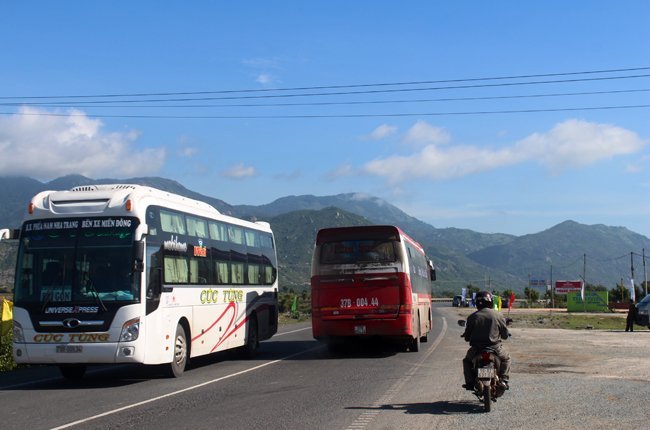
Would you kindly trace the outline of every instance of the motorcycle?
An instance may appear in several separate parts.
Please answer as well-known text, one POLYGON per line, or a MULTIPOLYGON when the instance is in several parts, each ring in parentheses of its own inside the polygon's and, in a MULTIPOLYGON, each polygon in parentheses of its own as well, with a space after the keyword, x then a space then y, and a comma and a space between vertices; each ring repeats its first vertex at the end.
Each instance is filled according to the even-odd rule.
POLYGON ((474 393, 479 400, 483 402, 485 412, 490 412, 492 402, 496 402, 498 398, 504 394, 506 387, 500 380, 498 373, 500 362, 494 351, 489 348, 484 348, 475 356, 473 361, 474 365, 475 382, 474 393))
MULTIPOLYGON (((500 379, 498 375, 498 370, 500 366, 500 360, 494 350, 489 347, 486 347, 479 350, 478 354, 475 355, 473 359, 474 387, 473 394, 483 403, 485 412, 490 412, 492 403, 504 394, 507 387, 500 379)), ((465 327, 465 320, 459 320, 458 324, 465 327)))

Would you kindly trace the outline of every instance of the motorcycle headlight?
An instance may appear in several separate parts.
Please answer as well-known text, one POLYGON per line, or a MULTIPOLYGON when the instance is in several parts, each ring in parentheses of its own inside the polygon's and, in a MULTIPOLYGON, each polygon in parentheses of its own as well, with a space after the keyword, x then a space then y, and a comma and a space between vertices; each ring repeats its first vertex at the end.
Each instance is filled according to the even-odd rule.
POLYGON ((140 321, 139 317, 130 320, 124 323, 121 332, 119 340, 122 342, 128 342, 137 340, 139 333, 139 329, 140 321))

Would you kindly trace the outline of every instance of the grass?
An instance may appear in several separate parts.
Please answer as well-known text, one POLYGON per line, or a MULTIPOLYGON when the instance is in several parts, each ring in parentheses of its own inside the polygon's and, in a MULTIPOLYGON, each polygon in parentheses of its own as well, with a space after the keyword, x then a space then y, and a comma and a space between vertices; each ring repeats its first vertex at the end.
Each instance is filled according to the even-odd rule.
POLYGON ((572 329, 576 330, 583 329, 616 330, 624 330, 626 323, 625 315, 617 314, 588 314, 566 313, 519 313, 510 315, 513 321, 511 327, 516 328, 549 328, 572 329))
MULTIPOLYGON (((627 313, 590 313, 568 312, 563 309, 556 309, 552 310, 546 309, 519 309, 515 308, 509 313, 507 309, 502 310, 501 314, 512 319, 511 328, 547 328, 580 330, 584 329, 605 330, 625 330, 627 313)), ((458 317, 465 318, 476 309, 469 309, 458 309, 458 317)), ((644 328, 636 325, 635 328, 642 329, 644 328)))
POLYGON ((298 323, 299 322, 310 321, 312 315, 306 314, 301 313, 296 316, 292 316, 287 313, 280 313, 278 317, 278 324, 281 325, 298 323))

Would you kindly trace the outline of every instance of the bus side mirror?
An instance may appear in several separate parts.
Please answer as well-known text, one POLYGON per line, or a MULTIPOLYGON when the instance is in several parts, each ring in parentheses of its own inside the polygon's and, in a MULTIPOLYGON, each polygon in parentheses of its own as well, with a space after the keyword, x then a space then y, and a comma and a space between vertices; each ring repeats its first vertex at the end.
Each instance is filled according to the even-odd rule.
POLYGON ((143 241, 135 241, 133 251, 134 258, 133 271, 136 272, 143 272, 144 268, 144 257, 145 247, 143 241))
POLYGON ((15 240, 19 239, 20 235, 20 230, 18 229, 0 229, 0 240, 15 240))
POLYGON ((429 268, 430 277, 431 281, 435 281, 436 279, 436 271, 432 261, 431 260, 427 260, 427 261, 429 268))

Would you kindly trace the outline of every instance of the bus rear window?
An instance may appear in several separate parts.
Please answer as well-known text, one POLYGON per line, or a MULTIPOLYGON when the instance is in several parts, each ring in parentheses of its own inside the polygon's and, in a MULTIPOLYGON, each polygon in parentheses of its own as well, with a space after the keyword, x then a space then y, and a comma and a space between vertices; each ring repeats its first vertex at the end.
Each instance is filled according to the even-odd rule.
POLYGON ((320 261, 321 264, 350 264, 379 262, 384 263, 392 262, 396 261, 395 251, 393 241, 364 239, 365 240, 350 240, 331 242, 325 242, 321 244, 320 261))

